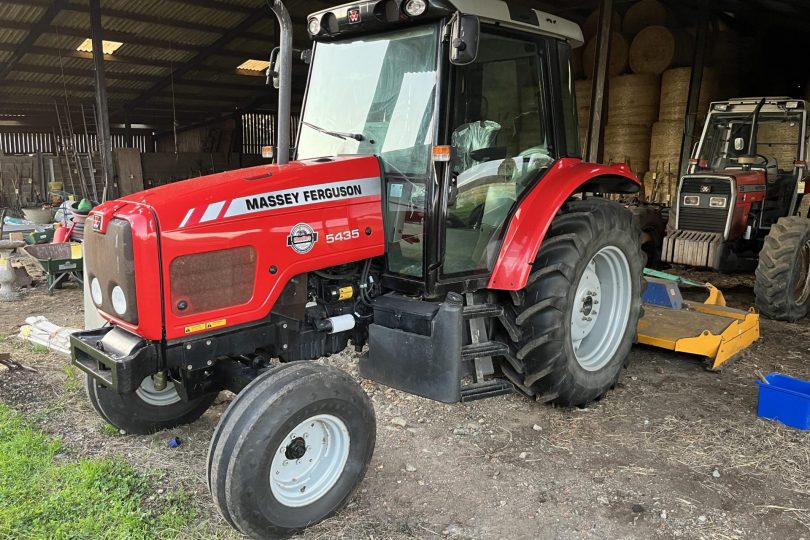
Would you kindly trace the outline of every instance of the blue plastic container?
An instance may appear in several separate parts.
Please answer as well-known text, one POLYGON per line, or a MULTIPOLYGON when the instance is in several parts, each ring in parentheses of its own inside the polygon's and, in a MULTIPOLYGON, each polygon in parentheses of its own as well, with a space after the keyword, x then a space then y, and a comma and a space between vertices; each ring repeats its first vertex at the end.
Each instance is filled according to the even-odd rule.
POLYGON ((778 421, 791 427, 803 430, 810 430, 810 382, 809 382, 773 372, 765 377, 770 385, 758 380, 759 390, 758 416, 764 418, 778 421))

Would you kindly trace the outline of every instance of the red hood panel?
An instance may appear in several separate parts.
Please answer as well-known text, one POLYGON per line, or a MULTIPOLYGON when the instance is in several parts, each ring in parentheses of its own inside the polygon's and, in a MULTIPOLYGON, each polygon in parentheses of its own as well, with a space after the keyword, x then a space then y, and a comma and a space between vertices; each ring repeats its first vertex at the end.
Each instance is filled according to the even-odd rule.
POLYGON ((286 165, 265 165, 220 173, 173 183, 123 197, 121 201, 147 205, 155 211, 163 231, 192 228, 209 223, 273 213, 285 214, 310 204, 321 204, 326 208, 331 201, 338 204, 342 201, 380 195, 380 166, 376 158, 352 156, 292 162, 286 165))
POLYGON ((766 182, 766 176, 764 171, 758 170, 752 170, 748 171, 740 170, 736 170, 704 171, 702 170, 688 175, 692 177, 711 176, 729 177, 736 180, 737 185, 762 185, 763 189, 766 182))

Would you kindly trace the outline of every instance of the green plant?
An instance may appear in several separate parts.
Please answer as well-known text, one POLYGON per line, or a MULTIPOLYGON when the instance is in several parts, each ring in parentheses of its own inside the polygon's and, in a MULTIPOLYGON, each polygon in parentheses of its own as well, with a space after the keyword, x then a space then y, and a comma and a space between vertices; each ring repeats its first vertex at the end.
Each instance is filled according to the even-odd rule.
POLYGON ((130 465, 121 459, 70 459, 68 451, 61 442, 33 429, 13 410, 0 403, 0 531, 0 538, 29 539, 133 539, 174 538, 195 519, 195 514, 185 491, 174 491, 162 496, 149 509, 143 504, 156 492, 152 480, 136 473, 130 465))
POLYGON ((64 369, 67 379, 65 383, 65 390, 71 393, 75 393, 83 391, 83 384, 79 376, 80 372, 75 367, 71 365, 67 365, 64 369))

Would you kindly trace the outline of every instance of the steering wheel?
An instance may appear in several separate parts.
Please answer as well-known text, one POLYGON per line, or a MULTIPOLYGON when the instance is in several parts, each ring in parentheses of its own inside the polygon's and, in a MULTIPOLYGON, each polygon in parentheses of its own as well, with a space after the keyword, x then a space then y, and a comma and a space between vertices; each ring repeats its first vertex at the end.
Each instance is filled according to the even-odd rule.
POLYGON ((752 154, 754 155, 742 156, 737 156, 737 162, 742 165, 758 165, 754 158, 759 158, 763 161, 762 166, 767 170, 768 166, 770 162, 768 158, 761 154, 752 154))

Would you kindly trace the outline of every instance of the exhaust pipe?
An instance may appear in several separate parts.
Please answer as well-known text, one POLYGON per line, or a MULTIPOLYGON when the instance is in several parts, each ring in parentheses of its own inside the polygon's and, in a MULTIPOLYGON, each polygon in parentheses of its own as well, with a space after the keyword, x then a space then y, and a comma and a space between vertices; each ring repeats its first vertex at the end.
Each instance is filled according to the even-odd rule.
POLYGON ((278 83, 279 97, 277 114, 278 118, 277 135, 277 148, 276 163, 283 165, 288 163, 291 143, 291 128, 290 124, 292 87, 293 32, 292 22, 288 11, 281 0, 274 0, 272 10, 279 21, 280 35, 280 48, 276 62, 273 68, 278 74, 278 83))

